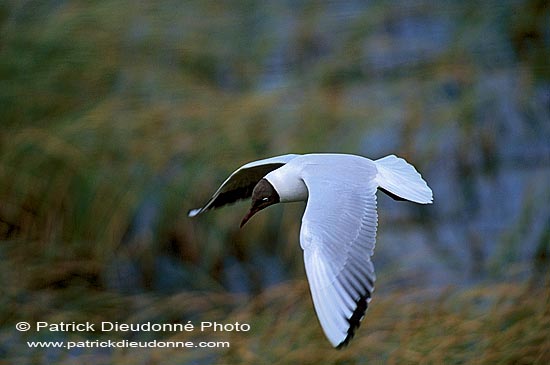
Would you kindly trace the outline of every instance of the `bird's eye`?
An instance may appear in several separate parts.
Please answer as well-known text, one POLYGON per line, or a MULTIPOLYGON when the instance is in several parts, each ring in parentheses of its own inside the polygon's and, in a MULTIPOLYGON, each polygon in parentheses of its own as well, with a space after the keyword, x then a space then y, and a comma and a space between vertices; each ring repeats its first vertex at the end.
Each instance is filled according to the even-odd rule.
POLYGON ((262 197, 262 201, 268 201, 268 197, 264 197, 263 199, 262 197))

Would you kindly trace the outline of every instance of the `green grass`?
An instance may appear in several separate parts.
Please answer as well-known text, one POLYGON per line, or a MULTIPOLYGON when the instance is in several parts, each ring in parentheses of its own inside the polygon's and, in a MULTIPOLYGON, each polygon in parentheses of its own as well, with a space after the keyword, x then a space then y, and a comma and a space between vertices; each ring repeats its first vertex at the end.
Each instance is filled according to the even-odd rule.
MULTIPOLYGON (((468 147, 479 145, 486 165, 473 172, 485 178, 498 171, 500 161, 491 160, 498 137, 490 118, 500 95, 483 80, 513 80, 518 95, 509 96, 529 133, 537 134, 537 125, 546 122, 539 86, 548 82, 547 4, 538 1, 510 2, 416 3, 402 9, 399 4, 378 2, 344 20, 327 8, 331 5, 289 7, 244 1, 136 2, 128 0, 51 2, 9 0, 0 3, 0 275, 0 364, 180 364, 184 363, 259 364, 333 363, 338 364, 389 363, 550 364, 548 277, 507 280, 518 276, 509 262, 522 253, 522 239, 545 211, 544 191, 527 197, 518 223, 499 236, 496 253, 489 258, 492 283, 437 292, 420 288, 377 293, 352 345, 341 351, 332 350, 316 319, 305 280, 267 289, 256 284, 250 297, 228 295, 223 286, 223 270, 226 257, 237 257, 254 280, 259 268, 251 259, 258 251, 279 258, 288 278, 301 278, 304 272, 298 241, 300 205, 268 210, 243 232, 237 229, 241 213, 213 212, 193 221, 185 216, 188 209, 200 206, 238 164, 275 154, 327 151, 350 153, 367 150, 364 137, 384 131, 398 142, 393 152, 412 159, 422 172, 440 155, 442 142, 450 134, 456 138, 456 165, 471 168, 468 147), (13 327, 19 321, 100 321, 126 322, 246 321, 253 329, 248 333, 135 334, 137 339, 161 339, 231 341, 230 349, 75 351, 29 350, 25 340, 76 340, 125 338, 125 334, 19 333, 13 327), (392 24, 401 17, 422 19, 452 19, 449 41, 436 55, 386 71, 371 70, 368 44, 392 49, 392 24), (163 291, 157 287, 164 280, 157 266, 159 256, 177 263, 179 289, 163 291), (282 67, 283 80, 271 88, 262 83, 268 69, 282 67), (139 268, 133 275, 117 279, 135 286, 117 290, 116 275, 132 264, 139 268), (291 12, 297 17, 291 34, 281 33, 291 12), (283 65, 272 64, 282 52, 283 65)), ((548 230, 541 233, 537 268, 547 270, 548 230)), ((414 224, 437 225, 437 217, 428 216, 414 224)))
POLYGON ((136 323, 147 322, 164 323, 192 321, 197 326, 203 321, 216 321, 222 323, 247 323, 252 327, 249 332, 215 332, 208 330, 177 333, 141 333, 131 336, 123 333, 42 335, 29 332, 16 339, 5 328, 1 336, 12 344, 7 351, 10 365, 15 358, 26 364, 39 364, 40 350, 28 350, 23 341, 61 339, 79 341, 99 339, 149 341, 153 339, 171 341, 228 341, 230 348, 196 349, 116 349, 109 355, 100 355, 96 349, 69 354, 61 352, 53 356, 56 364, 95 363, 124 364, 136 363, 159 364, 204 363, 229 364, 267 363, 272 364, 312 364, 316 363, 345 364, 369 363, 408 364, 547 364, 550 360, 550 295, 547 281, 537 285, 515 284, 483 285, 468 289, 450 288, 441 292, 427 291, 420 289, 398 293, 376 295, 358 332, 349 346, 341 350, 333 350, 324 336, 315 316, 305 281, 291 282, 274 287, 253 298, 246 298, 211 292, 199 293, 182 293, 170 296, 140 295, 123 297, 116 294, 73 290, 71 298, 64 292, 62 301, 55 290, 48 289, 34 292, 23 302, 19 303, 18 312, 25 317, 13 316, 4 324, 9 328, 18 320, 34 318, 51 322, 62 321, 78 321, 136 323), (122 307, 132 308, 134 314, 125 317, 122 307))

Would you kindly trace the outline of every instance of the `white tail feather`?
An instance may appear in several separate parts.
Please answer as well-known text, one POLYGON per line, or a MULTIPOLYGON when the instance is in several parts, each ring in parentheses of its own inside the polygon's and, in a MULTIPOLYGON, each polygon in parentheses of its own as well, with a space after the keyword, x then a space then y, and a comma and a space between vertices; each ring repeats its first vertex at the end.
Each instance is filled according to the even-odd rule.
POLYGON ((380 187, 404 199, 414 202, 424 204, 432 203, 433 197, 432 191, 414 167, 403 159, 399 158, 394 155, 390 155, 375 161, 378 171, 376 179, 380 187))

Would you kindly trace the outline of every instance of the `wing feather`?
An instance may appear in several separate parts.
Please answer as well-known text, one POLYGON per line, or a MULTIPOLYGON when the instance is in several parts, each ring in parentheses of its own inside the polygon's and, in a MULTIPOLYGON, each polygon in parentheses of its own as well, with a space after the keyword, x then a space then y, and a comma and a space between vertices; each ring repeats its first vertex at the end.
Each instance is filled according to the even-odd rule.
POLYGON ((302 222, 300 237, 306 270, 315 309, 322 327, 329 341, 336 347, 342 347, 349 342, 365 313, 373 291, 375 278, 374 268, 370 259, 374 249, 377 223, 376 202, 376 169, 373 163, 366 163, 327 170, 318 167, 304 168, 302 174, 309 191, 309 198, 302 222), (323 176, 328 170, 331 176, 323 176))
POLYGON ((203 207, 190 210, 188 216, 193 217, 204 212, 245 199, 250 197, 255 186, 265 175, 287 163, 299 155, 293 154, 278 156, 251 162, 242 166, 230 175, 222 184, 210 199, 203 207))

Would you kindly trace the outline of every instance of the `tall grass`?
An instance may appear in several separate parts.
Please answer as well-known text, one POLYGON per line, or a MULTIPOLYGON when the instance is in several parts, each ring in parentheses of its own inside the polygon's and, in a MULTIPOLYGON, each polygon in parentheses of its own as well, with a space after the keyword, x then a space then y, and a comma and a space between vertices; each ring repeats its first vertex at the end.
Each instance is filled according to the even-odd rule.
MULTIPOLYGON (((49 358, 57 364, 70 364, 87 362, 117 364, 166 364, 199 363, 235 364, 263 363, 278 364, 350 363, 481 364, 505 363, 516 364, 546 364, 550 359, 550 296, 547 277, 545 282, 534 285, 518 284, 482 285, 469 289, 450 288, 440 293, 412 290, 406 292, 376 295, 355 338, 348 347, 341 350, 332 349, 322 332, 314 313, 306 282, 302 281, 282 284, 252 298, 246 298, 219 293, 181 293, 170 296, 140 295, 123 297, 110 293, 79 296, 76 290, 72 299, 56 300, 54 291, 46 290, 32 294, 32 307, 36 317, 46 321, 119 321, 123 323, 164 323, 192 321, 197 326, 203 321, 250 324, 250 332, 215 332, 210 330, 175 333, 134 333, 38 335, 33 333, 22 334, 16 339, 3 335, 11 345, 2 349, 11 363, 42 364, 41 350, 28 349, 23 342, 30 340, 61 340, 81 341, 99 339, 149 341, 154 339, 168 341, 221 341, 231 343, 229 348, 154 349, 120 349, 101 351, 89 348, 77 352, 51 351, 49 358), (120 307, 131 307, 134 314, 126 317, 121 316, 120 307)), ((30 318, 15 316, 9 320, 10 325, 17 320, 30 318)))
MULTIPOLYGON (((331 350, 315 317, 306 283, 287 280, 304 275, 298 239, 301 205, 268 210, 244 231, 238 231, 240 205, 232 213, 214 212, 195 221, 186 218, 187 210, 201 205, 238 163, 282 153, 324 151, 412 156, 419 169, 438 177, 438 160, 457 167, 458 178, 433 179, 438 206, 424 214, 407 213, 394 221, 425 229, 479 212, 471 207, 484 203, 473 193, 475 178, 490 179, 506 161, 498 161, 501 130, 518 131, 530 154, 547 132, 548 111, 542 102, 548 77, 546 21, 548 6, 539 1, 436 4, 421 1, 398 5, 382 2, 351 10, 329 2, 318 6, 263 4, 245 1, 139 2, 125 0, 46 2, 8 0, 0 3, 0 325, 0 364, 39 364, 324 363, 550 363, 548 278, 532 271, 516 280, 510 261, 520 255, 524 237, 539 238, 537 269, 546 273, 549 251, 546 199, 548 191, 534 184, 517 224, 493 241, 471 239, 463 245, 479 254, 489 244, 503 249, 490 262, 496 273, 491 283, 442 291, 394 287, 394 292, 377 292, 356 339, 344 351, 331 350), (13 327, 18 321, 83 322, 184 322, 190 321, 248 322, 253 329, 247 333, 168 333, 104 334, 16 332, 13 327), (28 349, 25 340, 119 339, 229 340, 229 349, 72 350, 66 351, 28 349), (413 30, 425 23, 435 29, 428 48, 413 30), (500 94, 499 80, 518 81, 511 96, 500 94), (227 294, 228 288, 248 295, 227 294), (264 265, 266 256, 278 265, 264 265), (232 261, 238 273, 230 275, 232 261)), ((530 158, 533 171, 548 161, 530 158)), ((539 184, 546 175, 532 175, 539 184)), ((382 213, 381 220, 395 222, 382 213)))

